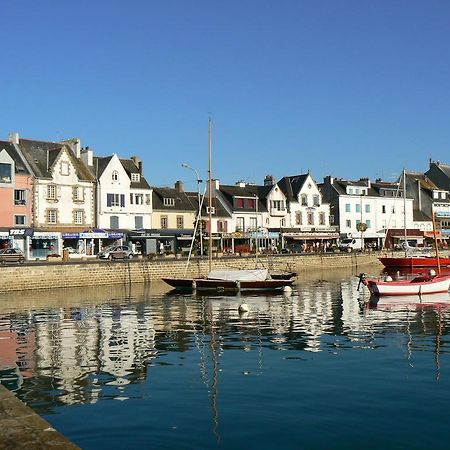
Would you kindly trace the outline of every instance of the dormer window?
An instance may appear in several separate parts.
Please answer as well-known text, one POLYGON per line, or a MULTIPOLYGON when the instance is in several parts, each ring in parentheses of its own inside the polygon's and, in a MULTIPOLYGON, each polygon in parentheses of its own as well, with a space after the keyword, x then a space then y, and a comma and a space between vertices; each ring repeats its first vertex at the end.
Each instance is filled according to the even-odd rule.
POLYGON ((164 206, 174 206, 175 204, 175 199, 173 198, 164 198, 163 201, 164 206))
POLYGON ((11 183, 12 177, 12 165, 10 164, 0 163, 0 183, 11 183))
POLYGON ((206 209, 207 214, 212 213, 210 214, 215 214, 215 207, 213 206, 211 207, 207 206, 206 209))
POLYGON ((136 182, 136 183, 140 182, 140 174, 138 173, 131 173, 131 180, 132 182, 136 182))
POLYGON ((119 181, 119 172, 116 170, 115 169, 112 173, 112 181, 115 182, 119 181))

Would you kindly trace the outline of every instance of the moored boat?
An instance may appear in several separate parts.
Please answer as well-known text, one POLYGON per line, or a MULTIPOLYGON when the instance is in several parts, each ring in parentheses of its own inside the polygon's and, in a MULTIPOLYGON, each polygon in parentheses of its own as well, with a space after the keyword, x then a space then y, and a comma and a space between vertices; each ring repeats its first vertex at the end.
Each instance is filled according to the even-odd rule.
POLYGON ((437 267, 439 262, 439 266, 450 266, 450 258, 446 257, 421 256, 400 256, 398 257, 378 257, 379 261, 387 268, 403 268, 426 267, 437 267))

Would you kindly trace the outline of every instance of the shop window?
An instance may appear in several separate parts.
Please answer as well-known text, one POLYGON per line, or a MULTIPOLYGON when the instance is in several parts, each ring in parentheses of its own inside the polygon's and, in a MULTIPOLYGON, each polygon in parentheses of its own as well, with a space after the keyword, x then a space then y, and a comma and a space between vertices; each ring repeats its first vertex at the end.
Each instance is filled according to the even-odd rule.
POLYGON ((46 222, 49 224, 56 224, 58 219, 57 210, 55 209, 48 209, 46 212, 46 222))
POLYGON ((14 190, 14 204, 17 205, 26 205, 26 192, 25 190, 21 190, 18 189, 14 190))
POLYGON ((26 225, 26 216, 24 215, 15 215, 14 218, 14 225, 22 225, 20 226, 26 225))
POLYGON ((118 229, 119 227, 119 217, 117 216, 110 216, 110 228, 113 229, 118 229))
POLYGON ((0 163, 0 183, 11 183, 12 179, 12 164, 0 163))
POLYGON ((142 229, 143 227, 143 217, 141 216, 135 216, 135 229, 142 229))

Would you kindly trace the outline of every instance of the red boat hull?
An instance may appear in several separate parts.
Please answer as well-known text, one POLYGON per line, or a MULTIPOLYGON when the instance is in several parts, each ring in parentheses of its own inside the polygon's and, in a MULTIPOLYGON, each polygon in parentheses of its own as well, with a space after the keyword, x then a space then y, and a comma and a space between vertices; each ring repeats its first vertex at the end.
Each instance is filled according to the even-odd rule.
MULTIPOLYGON (((380 257, 379 260, 385 267, 405 268, 426 267, 438 267, 438 261, 436 257, 380 257)), ((443 267, 450 266, 450 258, 444 257, 439 259, 439 265, 443 267)))

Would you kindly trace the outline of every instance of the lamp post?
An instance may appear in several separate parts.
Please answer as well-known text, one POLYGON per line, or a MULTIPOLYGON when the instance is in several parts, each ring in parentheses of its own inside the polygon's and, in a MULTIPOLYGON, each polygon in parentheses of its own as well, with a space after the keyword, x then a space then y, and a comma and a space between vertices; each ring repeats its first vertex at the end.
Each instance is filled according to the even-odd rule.
MULTIPOLYGON (((198 206, 198 214, 199 222, 201 219, 201 202, 200 185, 202 181, 199 176, 199 175, 198 171, 189 165, 185 163, 182 163, 181 166, 188 169, 192 170, 196 175, 197 181, 198 206)), ((200 252, 202 258, 203 256, 203 246, 202 231, 201 222, 200 225, 199 229, 200 245, 200 252)))

